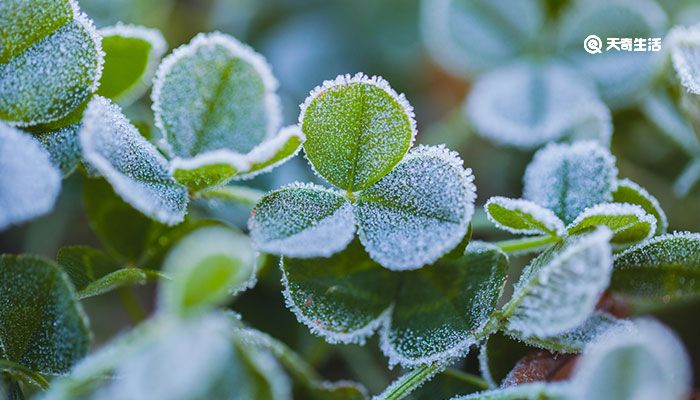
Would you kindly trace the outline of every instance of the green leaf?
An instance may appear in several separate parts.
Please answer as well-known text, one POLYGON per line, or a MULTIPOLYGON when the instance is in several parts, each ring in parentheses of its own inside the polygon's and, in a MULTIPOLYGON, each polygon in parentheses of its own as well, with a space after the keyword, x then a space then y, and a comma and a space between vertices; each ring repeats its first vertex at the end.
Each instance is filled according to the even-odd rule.
POLYGON ((568 385, 560 383, 552 383, 535 382, 475 393, 470 395, 456 397, 451 400, 562 400, 568 398, 568 385))
POLYGON ((317 173, 335 186, 348 191, 359 191, 367 188, 391 171, 396 164, 402 159, 412 144, 416 131, 413 110, 404 95, 398 95, 385 80, 379 77, 370 78, 362 74, 358 74, 353 77, 349 75, 341 75, 332 81, 328 81, 313 90, 302 106, 299 123, 306 137, 304 148, 307 157, 317 173))
POLYGON ((295 124, 281 129, 277 135, 269 140, 263 142, 257 146, 245 156, 250 168, 235 178, 238 179, 249 179, 262 173, 267 172, 280 165, 296 155, 305 141, 305 136, 301 130, 295 124))
POLYGON ((515 286, 512 298, 503 308, 503 314, 507 322, 507 329, 523 337, 534 336, 544 337, 558 335, 577 327, 585 321, 593 311, 600 296, 608 285, 612 268, 612 253, 609 242, 613 234, 606 227, 599 227, 595 231, 568 237, 563 241, 551 247, 534 259, 524 270, 518 282, 515 286))
POLYGON ((126 25, 119 23, 117 25, 100 29, 99 33, 103 37, 102 46, 105 53, 104 69, 97 94, 111 99, 122 106, 127 106, 142 96, 147 90, 155 73, 158 64, 166 49, 167 45, 161 33, 157 30, 134 25, 126 25))
POLYGON ((371 257, 385 267, 394 270, 405 270, 416 269, 434 262, 457 246, 465 236, 474 211, 475 191, 471 170, 464 170, 462 161, 457 154, 441 146, 434 147, 420 146, 413 150, 385 177, 359 194, 354 210, 357 221, 360 240, 371 257))
POLYGON ((690 27, 677 26, 670 30, 666 39, 666 45, 670 47, 670 53, 674 68, 683 86, 690 92, 696 94, 700 94, 700 25, 697 24, 690 27))
POLYGON ((75 362, 85 355, 91 342, 87 319, 75 296, 75 292, 66 275, 58 266, 44 259, 32 256, 1 255, 0 260, 0 321, 4 321, 0 326, 0 357, 23 365, 35 371, 46 374, 61 374, 67 372, 75 362))
POLYGON ((551 210, 567 224, 571 222, 584 210, 597 204, 611 201, 613 192, 617 182, 617 169, 615 165, 615 159, 608 150, 593 142, 579 142, 572 144, 550 144, 536 153, 525 172, 524 181, 523 198, 551 210))
POLYGON ((432 400, 437 398, 444 399, 450 399, 457 395, 477 392, 486 388, 485 384, 480 384, 480 378, 456 369, 447 369, 426 382, 414 392, 407 397, 408 400, 432 400))
POLYGON ((137 285, 143 285, 149 281, 155 281, 164 276, 157 271, 131 267, 120 269, 106 275, 89 284, 77 293, 80 299, 92 297, 107 293, 124 286, 137 285))
POLYGON ((617 182, 617 188, 612 194, 614 202, 621 203, 636 204, 643 208, 645 212, 655 217, 657 222, 656 234, 665 234, 668 226, 668 221, 665 213, 661 207, 657 199, 649 193, 642 187, 635 183, 627 179, 622 179, 617 182))
POLYGON ((484 206, 486 214, 491 222, 499 228, 515 234, 547 234, 553 236, 562 236, 566 234, 566 230, 563 223, 553 212, 534 203, 526 200, 509 198, 496 196, 489 199, 484 206))
POLYGON ((532 347, 518 340, 512 338, 501 333, 494 333, 488 337, 486 341, 480 346, 480 351, 478 356, 480 371, 482 375, 492 388, 499 387, 502 382, 520 359, 532 351, 532 347))
POLYGON ((240 204, 252 208, 262 199, 265 193, 257 189, 241 186, 230 186, 222 186, 205 189, 197 193, 197 198, 218 201, 222 201, 236 204, 240 204))
POLYGON ((700 158, 695 159, 690 161, 685 167, 683 171, 678 177, 674 183, 673 188, 674 193, 679 197, 686 197, 700 181, 700 158))
POLYGON ((71 174, 77 167, 81 160, 81 150, 78 135, 82 125, 78 123, 66 126, 56 131, 48 132, 41 134, 38 138, 43 146, 48 151, 52 163, 59 168, 65 177, 71 174))
POLYGON ((103 56, 101 49, 101 40, 92 23, 72 1, 50 0, 27 1, 23 0, 6 0, 0 6, 0 29, 3 33, 0 39, 0 118, 16 126, 27 126, 55 121, 67 115, 87 99, 97 88, 102 68, 103 56))
POLYGON ((402 272, 389 271, 370 259, 356 240, 348 248, 330 258, 304 259, 282 258, 284 293, 288 305, 300 322, 308 326, 314 334, 322 335, 329 343, 361 343, 377 329, 381 327, 381 348, 391 364, 416 365, 464 355, 477 340, 477 335, 494 310, 504 284, 507 267, 507 256, 494 246, 472 242, 463 257, 456 260, 444 259, 431 266, 416 271, 402 272))
POLYGON ((294 183, 267 194, 257 204, 248 223, 251 238, 257 249, 268 253, 302 258, 319 257, 327 257, 345 248, 354 237, 355 225, 351 204, 341 194, 317 185, 294 183))
POLYGON ((652 237, 656 230, 656 218, 652 215, 646 213, 642 207, 636 205, 623 203, 602 203, 586 209, 567 227, 569 234, 575 234, 593 229, 598 226, 606 226, 612 231, 613 235, 611 242, 613 245, 622 246, 632 244, 643 241, 652 237))
POLYGON ((678 146, 685 152, 691 156, 695 157, 700 156, 700 142, 689 119, 665 91, 658 90, 650 95, 646 96, 642 106, 645 116, 658 128, 660 132, 678 146))
POLYGON ((615 257, 613 273, 610 288, 616 295, 621 295, 626 301, 638 307, 661 307, 671 305, 690 300, 700 298, 700 234, 694 233, 673 233, 656 237, 646 242, 626 250, 615 257))
POLYGON ((164 262, 163 271, 171 279, 162 283, 159 290, 159 309, 172 314, 186 315, 204 312, 226 301, 232 294, 251 287, 255 282, 255 253, 248 238, 234 229, 222 227, 205 227, 194 231, 179 241, 169 252, 164 262))
POLYGON ((183 221, 187 211, 188 195, 186 188, 174 180, 169 174, 166 160, 151 143, 146 140, 126 118, 118 107, 103 97, 95 96, 86 109, 80 139, 85 161, 98 171, 112 186, 117 194, 129 204, 147 216, 167 225, 174 225, 183 221))

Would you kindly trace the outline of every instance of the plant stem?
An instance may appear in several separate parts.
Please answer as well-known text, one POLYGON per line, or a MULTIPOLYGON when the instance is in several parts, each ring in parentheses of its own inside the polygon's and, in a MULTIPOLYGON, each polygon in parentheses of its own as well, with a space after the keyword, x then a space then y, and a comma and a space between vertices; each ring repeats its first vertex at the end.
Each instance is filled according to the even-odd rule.
POLYGON ((20 376, 26 383, 29 383, 42 389, 47 389, 49 385, 48 381, 40 374, 24 366, 8 360, 0 359, 0 371, 3 371, 13 375, 15 374, 20 376))
POLYGON ((236 203, 253 208, 264 195, 264 192, 252 188, 240 186, 222 186, 218 187, 210 188, 197 192, 196 197, 203 199, 213 199, 236 203))
POLYGON ((445 374, 468 383, 482 390, 489 389, 489 384, 479 376, 462 371, 450 368, 442 372, 445 374))
POLYGON ((143 308, 139 300, 133 287, 129 286, 124 286, 117 289, 117 291, 127 313, 133 324, 136 325, 142 321, 146 318, 146 312, 143 308))
POLYGON ((554 243, 560 240, 557 236, 546 236, 526 237, 526 238, 507 240, 493 243, 507 253, 520 253, 525 251, 536 250, 541 248, 549 244, 554 243))
POLYGON ((441 371, 446 367, 446 363, 436 362, 436 363, 418 367, 407 373, 401 376, 396 380, 383 392, 372 399, 376 400, 398 400, 402 399, 419 387, 426 381, 441 371))

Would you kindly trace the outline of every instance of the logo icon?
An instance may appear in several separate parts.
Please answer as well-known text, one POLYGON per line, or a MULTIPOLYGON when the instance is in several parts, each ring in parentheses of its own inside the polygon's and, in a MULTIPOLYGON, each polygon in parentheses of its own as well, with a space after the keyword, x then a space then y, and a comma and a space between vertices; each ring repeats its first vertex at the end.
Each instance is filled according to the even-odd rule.
POLYGON ((590 54, 598 54, 602 52, 602 48, 603 44, 601 38, 596 35, 590 35, 585 38, 584 43, 584 49, 590 54))

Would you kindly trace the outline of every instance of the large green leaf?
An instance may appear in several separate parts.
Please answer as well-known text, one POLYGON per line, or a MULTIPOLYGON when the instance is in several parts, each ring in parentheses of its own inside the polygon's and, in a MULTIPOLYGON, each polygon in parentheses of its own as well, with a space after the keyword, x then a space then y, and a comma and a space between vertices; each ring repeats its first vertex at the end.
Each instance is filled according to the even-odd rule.
POLYGON ((67 372, 75 362, 85 355, 90 343, 90 334, 86 317, 76 298, 74 290, 68 278, 58 266, 44 259, 32 256, 1 255, 0 260, 0 327, 0 357, 23 365, 35 371, 47 374, 61 374, 67 372))
POLYGON ((62 0, 7 0, 0 4, 0 77, 0 119, 19 126, 33 125, 55 121, 67 115, 87 99, 97 88, 102 68, 103 57, 100 38, 90 20, 81 13, 74 2, 62 0))
POLYGON ((499 228, 515 234, 546 234, 554 236, 564 236, 566 232, 563 222, 550 210, 542 207, 530 201, 496 196, 489 199, 484 206, 487 216, 491 222, 499 228))
POLYGON ((632 204, 602 203, 586 209, 567 227, 569 234, 574 234, 590 230, 598 226, 606 226, 612 231, 613 236, 610 242, 615 245, 628 245, 643 241, 653 236, 656 230, 656 218, 652 215, 646 213, 642 207, 632 204))
POLYGON ((476 342, 479 332, 493 312, 505 281, 508 257, 494 246, 483 244, 471 244, 462 258, 440 260, 435 264, 416 271, 402 272, 389 271, 370 259, 355 240, 347 249, 330 258, 304 259, 282 258, 284 292, 287 304, 301 322, 330 342, 361 343, 377 329, 381 327, 381 346, 390 364, 417 365, 466 354, 470 346, 476 342))
POLYGON ((416 132, 413 110, 404 96, 396 93, 385 80, 379 77, 370 78, 362 74, 358 74, 353 77, 349 75, 341 75, 332 81, 328 81, 313 90, 302 106, 299 123, 306 137, 304 148, 307 157, 317 173, 337 187, 350 191, 359 191, 367 188, 388 173, 405 155, 412 143, 416 132))
POLYGON ((359 194, 354 210, 358 225, 360 240, 371 257, 385 267, 394 270, 416 269, 433 262, 457 246, 465 236, 474 211, 475 191, 471 170, 465 170, 462 161, 457 154, 441 146, 436 147, 420 146, 413 150, 385 177, 359 194))
POLYGON ((647 213, 652 215, 656 218, 657 222, 656 234, 665 234, 668 226, 668 221, 665 213, 661 207, 657 199, 640 186, 628 179, 622 179, 617 182, 617 187, 612 196, 614 202, 621 203, 636 204, 643 208, 647 213))
POLYGON ((667 35, 666 43, 670 48, 671 59, 676 72, 683 86, 692 93, 696 94, 700 94, 700 25, 696 24, 688 28, 681 26, 674 27, 667 35))
POLYGON ((60 169, 64 176, 70 175, 77 167, 81 161, 81 150, 78 135, 82 125, 78 123, 67 126, 55 131, 43 133, 38 137, 43 146, 49 153, 52 163, 60 169))

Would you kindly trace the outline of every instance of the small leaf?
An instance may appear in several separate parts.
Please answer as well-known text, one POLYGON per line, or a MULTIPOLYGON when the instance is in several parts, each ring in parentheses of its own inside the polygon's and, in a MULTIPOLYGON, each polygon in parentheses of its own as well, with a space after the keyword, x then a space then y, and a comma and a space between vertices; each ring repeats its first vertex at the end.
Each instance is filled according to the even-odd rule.
POLYGON ((672 61, 676 73, 680 79, 682 85, 690 92, 696 94, 700 94, 700 24, 689 27, 677 26, 671 29, 668 34, 665 41, 665 45, 669 47, 672 61))
POLYGON ((422 34, 431 53, 444 67, 458 75, 470 75, 495 67, 519 56, 537 39, 537 35, 544 21, 545 11, 539 2, 531 0, 521 1, 512 4, 508 4, 483 0, 433 0, 422 2, 421 14, 422 24, 422 34))
POLYGON ((255 282, 255 253, 247 237, 233 229, 222 227, 205 227, 194 231, 182 239, 170 250, 164 262, 163 270, 172 280, 162 282, 159 291, 159 307, 165 312, 184 315, 206 311, 226 301, 231 294, 252 287, 255 282))
POLYGON ((0 178, 0 232, 11 225, 24 222, 45 214, 52 210, 59 193, 61 185, 61 178, 59 172, 50 161, 50 155, 42 147, 38 141, 31 136, 0 122, 0 178))
POLYGON ((606 146, 612 133, 609 112, 597 97, 593 89, 574 71, 559 63, 537 64, 529 62, 519 62, 492 71, 480 77, 476 82, 467 101, 465 110, 477 133, 484 137, 497 143, 527 149, 536 148, 548 142, 561 139, 568 135, 593 139, 600 139, 606 146))
POLYGON ((262 173, 267 172, 280 165, 296 155, 305 141, 305 137, 302 131, 295 125, 283 127, 275 137, 263 142, 254 148, 246 155, 246 159, 249 165, 249 169, 244 173, 234 178, 238 179, 249 179, 262 173))
POLYGON ((652 215, 646 213, 642 207, 636 205, 624 203, 602 203, 586 209, 567 227, 569 234, 574 234, 586 231, 594 228, 598 226, 606 226, 612 231, 613 235, 611 244, 623 246, 643 241, 652 237, 656 229, 656 218, 652 215))
POLYGON ((656 234, 665 234, 668 226, 668 221, 665 213, 661 207, 657 199, 649 193, 642 187, 628 179, 623 179, 617 181, 617 188, 612 194, 614 203, 623 203, 636 204, 643 208, 645 212, 654 216, 657 222, 656 234))
POLYGON ((515 332, 520 336, 539 336, 544 337, 558 335, 577 327, 585 321, 593 311, 597 301, 609 282, 612 265, 612 254, 609 242, 613 234, 606 227, 599 227, 595 231, 569 237, 542 253, 526 267, 514 289, 513 297, 503 308, 503 313, 508 320, 507 329, 515 332))
POLYGON ((490 221, 499 228, 515 234, 546 234, 554 236, 562 236, 566 234, 566 230, 563 223, 553 212, 534 203, 526 200, 518 199, 513 199, 497 196, 489 199, 484 206, 487 215, 490 221))
POLYGON ((435 147, 419 146, 408 154, 392 171, 378 182, 360 193, 354 211, 358 223, 360 240, 372 258, 386 268, 397 270, 416 269, 433 262, 457 246, 463 239, 474 211, 475 189, 470 168, 465 171, 462 161, 457 154, 441 146, 435 147))
POLYGON ((0 5, 0 25, 3 35, 0 50, 0 118, 16 126, 27 126, 55 121, 67 115, 81 104, 98 88, 103 60, 101 40, 92 23, 77 7, 73 1, 39 1, 9 0, 0 5))
POLYGON ((700 234, 694 233, 674 233, 656 237, 646 242, 626 250, 615 257, 613 273, 610 288, 615 294, 623 296, 624 300, 640 307, 657 307, 670 305, 694 299, 700 298, 700 234))
POLYGON ((118 107, 103 97, 95 96, 86 109, 80 140, 85 160, 103 176, 126 202, 149 217, 165 224, 174 225, 184 220, 188 200, 187 190, 169 175, 166 160, 153 145, 146 141, 126 118, 118 107))
POLYGON ((78 298, 83 299, 100 295, 107 293, 124 286, 137 285, 143 285, 149 281, 156 281, 163 276, 157 271, 131 267, 127 267, 115 271, 104 276, 89 284, 78 292, 78 298))
POLYGON ((273 254, 302 258, 319 257, 327 257, 345 248, 354 237, 355 225, 351 204, 342 195, 317 185, 295 183, 269 193, 263 197, 254 209, 248 224, 252 241, 259 250, 273 254))
POLYGON ((0 321, 4 321, 0 326, 0 357, 23 365, 35 371, 46 374, 62 374, 68 372, 74 363, 86 354, 90 341, 90 335, 87 319, 80 305, 75 299, 75 292, 66 275, 54 264, 44 259, 32 256, 1 255, 0 260, 0 321))
POLYGON ((589 207, 612 200, 612 193, 616 188, 618 170, 615 166, 615 159, 608 150, 593 142, 579 142, 574 144, 551 144, 538 151, 525 171, 524 180, 523 198, 534 202, 551 210, 567 224, 571 222, 582 212, 589 207))
POLYGON ((672 141, 688 154, 696 157, 700 155, 700 142, 689 119, 684 115, 683 111, 679 108, 665 91, 657 91, 652 94, 645 97, 642 107, 645 116, 655 125, 659 128, 659 132, 672 141))
POLYGON ((307 157, 317 173, 335 186, 350 191, 359 191, 367 188, 391 171, 396 164, 402 159, 412 144, 416 131, 413 109, 403 94, 399 95, 380 77, 369 77, 359 73, 353 77, 349 75, 341 75, 332 81, 325 81, 323 85, 316 87, 302 105, 299 120, 300 127, 306 136, 304 148, 307 157))
POLYGON ((131 104, 145 93, 150 85, 158 64, 166 49, 167 45, 161 33, 157 30, 134 25, 126 25, 120 23, 116 25, 100 29, 99 33, 102 37, 102 47, 105 52, 104 69, 97 94, 110 99, 123 106, 131 104))
POLYGON ((535 382, 480 392, 465 396, 454 397, 452 400, 557 400, 566 399, 568 394, 568 386, 560 383, 552 383, 535 382))
POLYGON ((201 199, 205 199, 213 201, 221 201, 235 204, 239 204, 253 209, 257 203, 264 197, 265 193, 263 191, 249 187, 227 185, 229 186, 222 186, 205 189, 197 193, 197 197, 201 199))
POLYGON ((78 134, 81 128, 81 124, 73 124, 62 128, 56 131, 44 133, 38 137, 44 148, 48 151, 52 163, 59 168, 65 177, 71 174, 77 167, 81 160, 81 151, 78 134))

